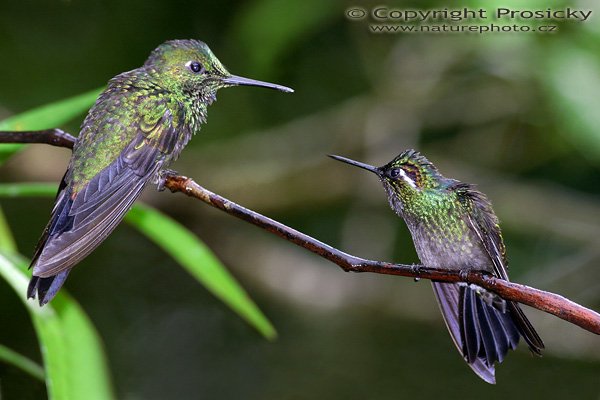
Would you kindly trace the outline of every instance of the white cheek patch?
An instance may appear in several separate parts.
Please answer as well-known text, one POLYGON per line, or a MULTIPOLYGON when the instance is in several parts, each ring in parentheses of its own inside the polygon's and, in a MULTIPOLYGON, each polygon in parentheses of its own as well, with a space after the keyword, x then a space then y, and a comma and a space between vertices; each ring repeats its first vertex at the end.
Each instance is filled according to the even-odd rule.
POLYGON ((400 175, 402 179, 403 180, 410 186, 415 189, 417 189, 417 185, 416 184, 406 173, 403 169, 400 169, 400 175))

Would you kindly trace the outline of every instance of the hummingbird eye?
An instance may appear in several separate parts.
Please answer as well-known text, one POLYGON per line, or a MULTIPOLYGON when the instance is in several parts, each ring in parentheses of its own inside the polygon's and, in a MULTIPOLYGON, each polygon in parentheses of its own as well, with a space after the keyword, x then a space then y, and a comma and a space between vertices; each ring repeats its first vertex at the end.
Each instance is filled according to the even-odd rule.
POLYGON ((400 179, 410 186, 416 189, 418 187, 417 182, 417 171, 409 166, 404 165, 403 167, 397 167, 390 170, 385 174, 391 179, 400 180, 400 179))
POLYGON ((390 178, 395 179, 400 175, 400 168, 394 168, 390 170, 389 170, 387 174, 390 178))
POLYGON ((204 73, 205 71, 205 69, 200 62, 196 61, 189 61, 185 64, 192 72, 197 73, 204 73))

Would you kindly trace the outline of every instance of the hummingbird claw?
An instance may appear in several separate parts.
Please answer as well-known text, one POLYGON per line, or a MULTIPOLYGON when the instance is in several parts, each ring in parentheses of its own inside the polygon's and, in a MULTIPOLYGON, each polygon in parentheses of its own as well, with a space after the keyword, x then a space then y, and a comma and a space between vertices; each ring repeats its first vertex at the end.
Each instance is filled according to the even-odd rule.
POLYGON ((411 272, 417 276, 413 277, 415 282, 419 282, 421 278, 419 277, 421 268, 421 265, 419 264, 412 264, 411 267, 411 272))
POLYGON ((461 280, 466 282, 469 274, 470 270, 466 269, 463 269, 459 271, 459 276, 461 280))
POLYGON ((154 183, 157 184, 157 190, 160 192, 165 190, 165 186, 167 178, 171 176, 175 176, 179 175, 176 171, 169 169, 163 169, 158 172, 157 177, 154 183))

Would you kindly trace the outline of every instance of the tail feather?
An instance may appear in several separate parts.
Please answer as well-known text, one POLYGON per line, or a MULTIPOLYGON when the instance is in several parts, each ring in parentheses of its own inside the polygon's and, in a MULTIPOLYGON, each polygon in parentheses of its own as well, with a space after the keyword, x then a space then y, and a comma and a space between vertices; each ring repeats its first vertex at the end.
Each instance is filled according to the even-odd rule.
POLYGON ((70 196, 70 190, 66 188, 65 177, 63 177, 56 198, 56 203, 52 212, 52 216, 38 242, 29 268, 34 268, 34 272, 28 286, 27 293, 27 298, 35 298, 37 293, 38 300, 41 307, 54 298, 64 283, 71 269, 65 270, 55 275, 47 277, 35 276, 35 267, 38 263, 40 257, 49 239, 54 235, 60 234, 62 232, 71 229, 73 218, 69 214, 73 202, 70 196))
POLYGON ((519 303, 509 302, 508 305, 513 321, 515 321, 519 331, 528 345, 533 354, 540 356, 542 355, 542 351, 545 347, 544 343, 518 304, 519 303))
MULTIPOLYGON (((460 303, 459 294, 459 290, 455 290, 457 285, 437 282, 431 282, 439 304, 444 320, 454 344, 465 359, 470 368, 482 379, 486 382, 491 384, 495 384, 495 368, 493 364, 491 366, 486 363, 484 359, 475 357, 473 360, 469 361, 463 353, 463 342, 462 337, 464 337, 462 333, 463 326, 460 321, 463 313, 459 313, 459 307, 460 303)), ((473 348, 479 349, 479 340, 474 341, 472 336, 467 336, 470 340, 471 344, 476 343, 473 348)), ((475 335, 479 334, 479 330, 474 330, 475 335)), ((476 355, 479 350, 474 350, 476 355)))
POLYGON ((32 276, 27 291, 27 298, 36 298, 36 292, 40 306, 42 306, 46 304, 54 298, 64 283, 71 269, 69 269, 47 278, 36 276, 32 276))
POLYGON ((461 322, 460 327, 460 341, 461 345, 456 346, 461 348, 463 354, 466 358, 468 363, 473 363, 477 358, 480 353, 480 347, 482 343, 482 335, 484 336, 489 335, 489 331, 485 326, 481 326, 478 320, 470 317, 477 314, 475 299, 471 296, 463 297, 459 297, 459 302, 457 305, 457 310, 451 310, 452 315, 457 312, 458 317, 461 322), (460 305, 462 301, 462 307, 460 305))
POLYGON ((475 373, 488 383, 495 383, 495 364, 503 361, 508 351, 517 347, 520 336, 524 337, 533 353, 540 354, 543 343, 532 326, 516 303, 509 302, 507 312, 503 312, 489 305, 473 290, 466 286, 453 283, 431 282, 446 324, 455 345, 467 363, 475 373))
POLYGON ((466 316, 473 320, 479 325, 481 334, 481 341, 483 345, 477 357, 485 358, 487 365, 492 365, 496 362, 501 362, 509 349, 514 349, 518 343, 519 335, 515 330, 517 336, 513 337, 509 336, 503 326, 502 319, 507 323, 511 324, 510 316, 506 315, 491 307, 478 297, 474 291, 468 288, 460 288, 464 291, 463 298, 470 297, 476 305, 476 313, 466 316), (515 343, 515 347, 511 347, 511 343, 515 343))

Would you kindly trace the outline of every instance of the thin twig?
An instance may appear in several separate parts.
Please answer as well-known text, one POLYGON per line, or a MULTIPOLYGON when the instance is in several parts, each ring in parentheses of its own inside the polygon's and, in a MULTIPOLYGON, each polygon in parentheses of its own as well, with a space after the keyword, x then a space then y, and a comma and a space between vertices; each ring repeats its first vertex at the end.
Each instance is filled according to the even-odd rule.
MULTIPOLYGON (((521 303, 554 315, 593 333, 600 334, 600 314, 571 301, 559 295, 501 279, 475 271, 455 271, 429 268, 419 265, 406 265, 363 259, 343 252, 294 229, 230 201, 200 186, 190 178, 177 175, 166 175, 164 186, 173 192, 180 192, 195 198, 236 217, 253 224, 314 253, 340 266, 346 272, 367 272, 426 279, 445 282, 464 282, 478 285, 499 295, 505 299, 521 303)), ((72 148, 75 141, 74 137, 60 130, 46 130, 48 131, 12 132, 0 132, 0 143, 46 143, 58 146, 72 148)))
POLYGON ((76 138, 70 134, 63 131, 57 128, 57 129, 34 131, 22 131, 18 132, 4 131, 0 131, 0 143, 31 143, 48 144, 54 146, 72 149, 76 141, 76 138), (15 140, 15 134, 18 134, 18 140, 15 140))

